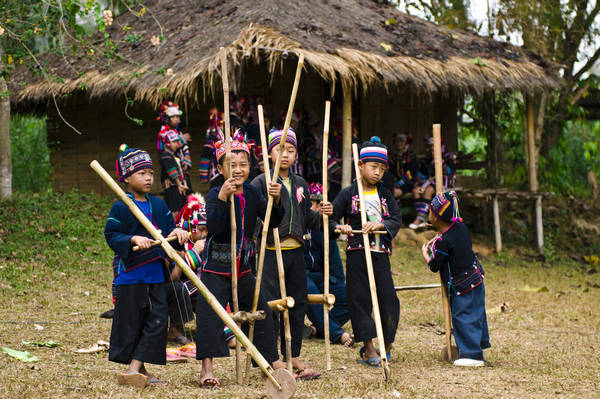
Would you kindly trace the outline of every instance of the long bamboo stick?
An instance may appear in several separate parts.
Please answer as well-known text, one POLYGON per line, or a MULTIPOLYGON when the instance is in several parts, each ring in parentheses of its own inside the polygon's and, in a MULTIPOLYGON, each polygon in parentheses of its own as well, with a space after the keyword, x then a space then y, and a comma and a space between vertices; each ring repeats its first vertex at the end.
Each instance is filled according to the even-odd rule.
MULTIPOLYGON (((285 275, 282 256, 281 247, 278 228, 274 228, 273 233, 276 251, 276 256, 281 297, 283 298, 287 297, 285 282, 285 275)), ((286 351, 286 357, 288 369, 293 374, 291 343, 291 334, 289 314, 288 308, 285 308, 283 312, 284 322, 284 332, 286 351)))
MULTIPOLYGON (((368 234, 387 234, 387 231, 383 230, 375 230, 373 231, 372 231, 368 234)), ((351 232, 354 234, 361 234, 363 233, 362 230, 352 230, 351 232)), ((341 231, 337 229, 334 231, 337 233, 341 233, 341 231)))
POLYGON ((333 294, 329 293, 327 294, 309 294, 307 295, 307 299, 309 304, 322 304, 328 308, 332 307, 335 303, 336 298, 333 294))
MULTIPOLYGON (((223 113, 224 117, 225 127, 226 149, 225 162, 227 169, 225 179, 232 178, 231 147, 230 113, 229 104, 229 89, 227 60, 225 51, 221 48, 220 54, 221 72, 223 85, 224 107, 223 113)), ((230 194, 230 219, 231 249, 231 275, 233 311, 235 313, 239 312, 239 305, 237 283, 238 276, 237 273, 237 232, 234 195, 230 194)), ((236 340, 236 380, 239 385, 243 382, 242 367, 242 355, 240 342, 236 340)))
POLYGON ((219 318, 228 326, 236 337, 242 344, 253 359, 273 384, 281 391, 281 386, 273 376, 273 369, 226 311, 220 304, 216 298, 201 281, 198 277, 149 220, 120 187, 95 159, 89 165, 127 206, 133 214, 154 239, 161 241, 161 245, 169 257, 175 261, 185 275, 191 280, 219 318))
POLYGON ((282 298, 269 301, 268 302, 269 307, 273 310, 281 310, 281 311, 286 308, 291 308, 295 306, 295 301, 293 297, 291 297, 287 296, 282 298))
MULTIPOLYGON (((251 311, 256 311, 258 305, 258 301, 260 293, 260 284, 258 284, 258 275, 262 276, 268 231, 274 199, 269 195, 263 224, 259 254, 257 269, 257 282, 255 289, 251 311)), ((279 153, 282 155, 290 125, 301 75, 304 63, 304 55, 300 55, 298 62, 290 100, 284 124, 283 134, 279 146, 279 153)), ((263 150, 263 162, 265 166, 265 175, 267 185, 270 180, 267 170, 270 174, 267 150, 267 144, 264 123, 264 118, 259 118, 259 126, 261 126, 261 143, 263 150)), ((280 155, 275 163, 273 177, 278 178, 281 161, 280 155)), ((254 323, 250 323, 249 330, 249 338, 253 340, 254 330, 254 323)), ((246 364, 246 373, 247 375, 250 367, 249 360, 246 364)))
MULTIPOLYGON (((166 237, 166 241, 170 242, 176 240, 177 238, 176 236, 166 237)), ((154 240, 153 242, 152 240, 151 246, 161 245, 161 241, 159 240, 154 240)), ((139 251, 140 249, 140 247, 136 245, 132 247, 132 251, 139 251)))
MULTIPOLYGON (((442 160, 441 137, 441 124, 433 124, 434 153, 435 178, 436 186, 436 193, 438 194, 443 192, 443 181, 442 160)), ((452 349, 451 347, 452 325, 449 300, 447 291, 440 274, 442 298, 442 303, 445 328, 445 343, 449 361, 452 361, 452 349)))
MULTIPOLYGON (((322 146, 322 174, 323 202, 328 202, 328 169, 327 167, 328 145, 330 111, 330 101, 326 101, 325 105, 324 124, 322 146)), ((330 265, 329 258, 330 254, 329 229, 329 224, 328 215, 323 214, 324 253, 324 296, 329 296, 329 283, 330 265)), ((323 307, 324 317, 324 335, 326 354, 326 366, 328 371, 331 370, 331 356, 329 322, 329 313, 330 305, 324 303, 323 307)))
MULTIPOLYGON (((363 241, 370 291, 372 303, 372 312, 375 323, 378 343, 380 349, 382 367, 384 375, 384 379, 387 381, 390 375, 389 367, 385 353, 386 353, 381 321, 381 317, 379 309, 376 285, 373 268, 368 234, 363 233, 363 241)), ((355 142, 352 147, 358 192, 360 204, 361 222, 362 226, 367 223, 366 210, 362 182, 362 178, 358 164, 358 147, 355 142)))

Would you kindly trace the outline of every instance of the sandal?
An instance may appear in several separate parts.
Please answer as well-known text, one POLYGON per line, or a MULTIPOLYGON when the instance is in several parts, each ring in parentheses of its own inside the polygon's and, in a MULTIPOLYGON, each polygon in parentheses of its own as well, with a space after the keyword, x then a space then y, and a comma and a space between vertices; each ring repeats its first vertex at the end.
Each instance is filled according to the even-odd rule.
POLYGON ((148 384, 148 377, 145 375, 138 372, 133 372, 120 372, 116 373, 116 377, 118 384, 123 385, 130 385, 140 389, 144 389, 148 384))
POLYGON ((182 356, 182 354, 179 349, 175 348, 167 348, 166 351, 166 359, 167 363, 183 363, 187 362, 187 358, 182 356))
POLYGON ((311 380, 318 379, 321 375, 321 373, 320 373, 315 370, 311 368, 307 368, 303 369, 298 369, 295 373, 294 375, 296 380, 311 380))
POLYGON ((381 367, 381 361, 380 357, 375 357, 365 358, 364 353, 365 355, 365 350, 364 346, 359 349, 359 352, 360 358, 356 361, 360 364, 372 367, 381 367))
POLYGON ((152 376, 148 376, 147 385, 150 387, 162 387, 167 386, 167 383, 163 381, 156 377, 152 376))
POLYGON ((190 343, 179 348, 179 352, 181 356, 192 358, 196 358, 196 346, 194 343, 190 343))
POLYGON ((181 346, 187 345, 193 342, 183 335, 179 335, 179 336, 173 338, 169 338, 168 341, 172 343, 177 344, 181 346))
POLYGON ((207 377, 209 378, 201 379, 199 382, 199 386, 202 388, 218 388, 221 386, 219 380, 216 378, 207 377))

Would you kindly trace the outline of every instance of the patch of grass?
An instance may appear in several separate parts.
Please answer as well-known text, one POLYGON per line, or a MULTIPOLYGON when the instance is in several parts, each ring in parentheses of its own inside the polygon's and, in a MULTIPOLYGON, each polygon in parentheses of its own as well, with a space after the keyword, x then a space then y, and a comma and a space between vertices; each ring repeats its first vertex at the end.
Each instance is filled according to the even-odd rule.
MULTIPOLYGON (((324 374, 320 380, 299 383, 295 398, 334 398, 395 397, 393 391, 405 398, 502 397, 595 397, 599 391, 600 327, 600 273, 590 274, 577 263, 562 255, 550 267, 536 258, 534 251, 524 248, 513 251, 510 247, 499 256, 489 254, 481 258, 486 271, 486 297, 492 348, 486 352, 487 366, 478 370, 458 369, 438 360, 443 344, 443 322, 439 290, 399 292, 401 315, 391 362, 392 380, 384 384, 381 370, 357 365, 358 348, 347 349, 339 345, 332 345, 332 371, 325 371, 324 345, 321 340, 306 340, 301 356, 324 374), (546 286, 546 292, 523 291, 525 285, 535 288, 546 286), (498 310, 504 303, 506 312, 498 310)), ((216 372, 224 387, 218 391, 200 390, 196 384, 201 370, 195 359, 186 364, 148 367, 170 385, 166 388, 147 390, 140 394, 134 389, 117 385, 113 376, 122 366, 108 362, 106 354, 78 354, 73 351, 109 338, 111 322, 97 317, 99 313, 111 307, 112 253, 107 247, 102 233, 106 216, 114 199, 74 193, 64 195, 43 193, 36 197, 20 194, 0 204, 0 329, 0 346, 29 351, 40 359, 37 363, 22 363, 0 353, 0 398, 104 397, 125 398, 136 396, 159 398, 205 397, 210 398, 249 398, 266 397, 264 384, 258 370, 252 370, 248 385, 235 385, 235 362, 234 357, 215 361, 216 372), (55 340, 61 344, 55 348, 30 348, 21 341, 55 340), (34 321, 44 329, 35 329, 34 321)), ((400 243, 392 258, 395 285, 427 284, 439 281, 438 276, 428 271, 414 243, 400 243)), ((476 246, 488 249, 493 240, 476 235, 476 246)))

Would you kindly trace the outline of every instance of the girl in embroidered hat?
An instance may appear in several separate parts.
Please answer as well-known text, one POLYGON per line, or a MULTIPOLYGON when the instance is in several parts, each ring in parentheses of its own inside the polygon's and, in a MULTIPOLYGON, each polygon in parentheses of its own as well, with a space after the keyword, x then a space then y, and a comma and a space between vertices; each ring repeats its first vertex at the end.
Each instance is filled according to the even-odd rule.
POLYGON ((450 301, 454 336, 459 352, 459 358, 453 364, 457 366, 484 366, 483 350, 490 347, 485 305, 484 270, 472 250, 472 243, 468 228, 462 221, 458 206, 458 198, 455 191, 438 194, 432 199, 429 209, 429 220, 439 234, 422 247, 422 254, 432 272, 440 272, 442 280, 447 288, 450 301))

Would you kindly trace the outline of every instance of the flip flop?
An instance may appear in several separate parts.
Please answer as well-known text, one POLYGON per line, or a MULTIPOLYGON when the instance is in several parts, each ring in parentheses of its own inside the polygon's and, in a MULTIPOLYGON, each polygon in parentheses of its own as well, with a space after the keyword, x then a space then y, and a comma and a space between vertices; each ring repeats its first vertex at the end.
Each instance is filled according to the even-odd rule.
MULTIPOLYGON (((358 363, 364 365, 372 367, 381 367, 381 361, 380 357, 375 357, 367 358, 365 361, 364 355, 365 351, 365 347, 364 346, 359 349, 360 360, 359 358, 357 361, 358 363)), ((378 350, 377 353, 379 354, 378 350)))
POLYGON ((167 383, 163 381, 156 377, 149 377, 147 381, 147 385, 151 387, 162 387, 167 385, 167 383))
POLYGON ((219 380, 215 378, 210 378, 210 377, 199 381, 199 386, 202 388, 218 388, 221 386, 219 380))
POLYGON ((190 343, 179 348, 179 352, 181 356, 192 358, 196 358, 196 346, 194 343, 190 343))
POLYGON ((148 377, 138 372, 116 372, 116 377, 118 384, 123 385, 130 385, 140 389, 144 389, 148 384, 148 377))
POLYGON ((175 348, 167 348, 166 351, 166 361, 169 363, 182 363, 187 362, 188 359, 185 357, 183 357, 179 349, 175 348))
MULTIPOLYGON (((361 358, 364 358, 364 353, 365 349, 364 346, 360 348, 359 353, 361 358)), ((390 361, 391 357, 391 350, 386 353, 386 357, 387 361, 390 361)), ((376 348, 376 351, 377 355, 381 356, 378 348, 376 348)))
POLYGON ((313 369, 309 368, 304 368, 306 369, 298 369, 294 375, 296 380, 306 380, 304 381, 318 379, 321 375, 322 374, 313 369))

